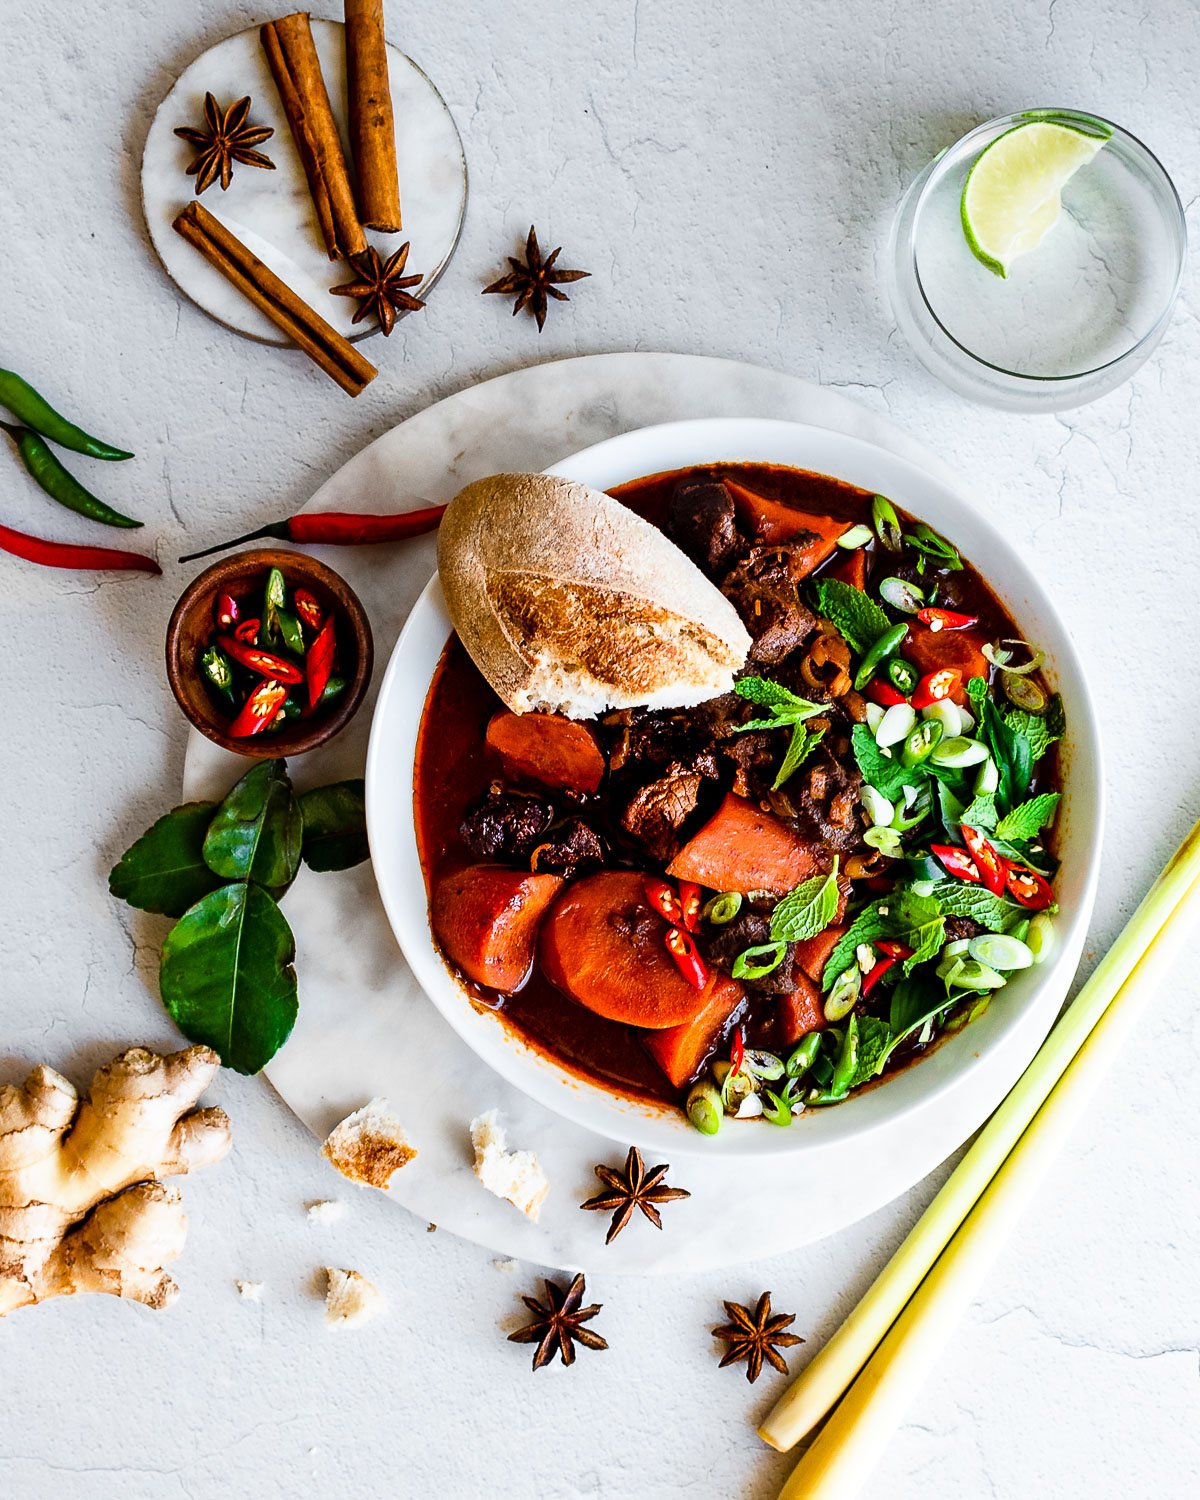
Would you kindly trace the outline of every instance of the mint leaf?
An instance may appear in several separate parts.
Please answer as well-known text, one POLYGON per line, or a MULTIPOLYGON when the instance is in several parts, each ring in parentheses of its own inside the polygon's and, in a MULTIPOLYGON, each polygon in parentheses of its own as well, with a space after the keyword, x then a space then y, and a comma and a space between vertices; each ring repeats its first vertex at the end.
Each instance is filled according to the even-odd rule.
POLYGON ((794 727, 791 741, 772 786, 772 790, 778 790, 799 768, 810 753, 820 742, 824 736, 824 729, 811 734, 798 722, 794 727))
POLYGON ((740 696, 757 705, 786 711, 807 717, 820 712, 825 705, 815 704, 798 696, 785 687, 768 679, 759 677, 742 677, 734 683, 734 691, 740 696))
POLYGON ((823 972, 822 987, 825 991, 830 990, 838 977, 855 962, 856 947, 862 943, 870 943, 889 934, 888 918, 879 909, 890 905, 889 898, 885 895, 861 910, 835 945, 828 958, 823 972))
POLYGON ((1017 841, 1034 839, 1041 829, 1053 821, 1060 798, 1060 793, 1043 793, 1019 805, 1001 819, 995 830, 1000 838, 1017 841))
POLYGON ((973 828, 986 832, 994 832, 997 827, 997 811, 995 794, 990 793, 978 794, 963 811, 959 821, 960 825, 964 823, 973 828))
POLYGON ((881 607, 864 592, 839 580, 824 579, 815 586, 818 612, 833 623, 854 651, 862 655, 883 635, 892 628, 892 623, 881 607))
POLYGON ((1053 743, 1060 739, 1065 727, 1065 720, 1062 709, 1061 698, 1056 694, 1051 700, 1044 715, 1038 716, 1014 707, 1006 710, 1004 714, 1004 722, 1015 732, 1023 736, 1029 744, 1034 764, 1043 757, 1053 743))
POLYGON ((865 781, 876 788, 888 799, 894 801, 901 796, 905 785, 919 785, 925 774, 924 766, 904 767, 898 760, 884 755, 868 726, 864 724, 856 724, 852 731, 852 745, 856 761, 865 781))
POLYGON ((945 923, 942 910, 938 902, 931 897, 920 896, 908 889, 895 892, 889 906, 888 919, 891 925, 891 936, 905 943, 914 950, 911 956, 903 961, 904 975, 910 975, 915 967, 935 956, 940 951, 945 935, 945 923))
POLYGON ((971 918, 992 932, 1003 932, 1006 926, 1021 909, 1013 903, 992 894, 981 886, 957 881, 945 880, 935 884, 930 896, 946 915, 971 918))
POLYGON ((857 1027, 857 1053, 854 1071, 849 1086, 853 1089, 877 1076, 881 1071, 893 1046, 891 1029, 887 1022, 869 1015, 860 1017, 852 1017, 850 1024, 857 1027))
POLYGON ((815 876, 801 883, 777 903, 772 914, 770 931, 772 939, 788 942, 798 942, 815 936, 829 926, 836 914, 839 898, 837 879, 839 862, 835 855, 831 869, 826 876, 815 876))

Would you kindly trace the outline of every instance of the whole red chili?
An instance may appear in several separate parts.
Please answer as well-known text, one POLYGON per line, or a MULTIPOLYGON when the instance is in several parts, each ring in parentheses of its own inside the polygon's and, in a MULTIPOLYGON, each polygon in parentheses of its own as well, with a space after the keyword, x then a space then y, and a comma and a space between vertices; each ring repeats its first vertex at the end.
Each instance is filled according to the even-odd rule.
POLYGON ((869 700, 882 707, 886 708, 907 702, 904 694, 891 684, 877 677, 869 683, 864 690, 864 694, 869 700))
POLYGON ((673 925, 684 923, 684 911, 678 895, 673 887, 666 881, 654 876, 647 876, 642 880, 647 899, 656 912, 673 925))
POLYGON ((1040 874, 1028 867, 1009 864, 1006 873, 1006 892, 1023 907, 1036 911, 1045 910, 1053 904, 1054 898, 1051 886, 1040 874))
POLYGON ((950 874, 961 880, 976 883, 981 882, 982 878, 980 871, 974 861, 965 850, 956 846, 934 844, 929 847, 933 855, 940 861, 950 874))
POLYGON ((336 645, 335 622, 331 616, 323 624, 308 650, 305 660, 307 680, 308 708, 315 708, 332 674, 336 645))
POLYGON ((695 882, 681 881, 679 887, 679 899, 682 912, 683 927, 689 932, 694 933, 699 929, 702 902, 701 887, 695 882))
POLYGON ((253 691, 229 727, 228 732, 231 737, 246 737, 258 734, 272 722, 288 694, 287 685, 269 679, 253 691))
POLYGON ((132 570, 161 574, 161 569, 156 560, 144 555, 111 548, 53 542, 27 534, 0 524, 0 550, 38 565, 73 570, 132 570))
POLYGON ((320 629, 323 619, 322 611, 318 601, 311 593, 303 589, 297 588, 293 594, 293 600, 296 613, 304 625, 314 632, 320 629))
POLYGON ((913 708, 919 710, 949 698, 958 687, 961 681, 961 675, 957 670, 950 668, 943 668, 927 675, 920 680, 913 692, 911 700, 913 708))
POLYGON ((313 512, 300 514, 180 558, 181 562, 192 561, 247 542, 270 537, 300 543, 320 543, 338 545, 351 545, 393 542, 417 536, 436 529, 445 510, 446 505, 434 505, 415 510, 388 515, 344 512, 313 512))
POLYGON ((1006 863, 983 834, 963 823, 961 831, 971 856, 979 872, 981 882, 988 891, 996 895, 1004 894, 1006 863))
POLYGON ((218 594, 214 602, 214 621, 219 630, 228 631, 237 623, 240 617, 240 609, 236 600, 232 595, 223 592, 218 594))
POLYGON ((280 656, 249 644, 230 636, 222 635, 217 637, 217 644, 236 662, 261 676, 285 684, 294 685, 304 681, 304 673, 297 667, 280 656))
POLYGON ((671 926, 667 931, 665 939, 667 948, 685 980, 698 990, 703 990, 708 980, 708 970, 690 935, 677 926, 671 926))
POLYGON ((935 632, 943 630, 959 630, 971 627, 978 623, 978 617, 942 608, 926 607, 917 612, 916 618, 935 632))
POLYGON ((238 622, 233 630, 235 639, 252 645, 256 643, 261 625, 261 620, 252 617, 238 622))

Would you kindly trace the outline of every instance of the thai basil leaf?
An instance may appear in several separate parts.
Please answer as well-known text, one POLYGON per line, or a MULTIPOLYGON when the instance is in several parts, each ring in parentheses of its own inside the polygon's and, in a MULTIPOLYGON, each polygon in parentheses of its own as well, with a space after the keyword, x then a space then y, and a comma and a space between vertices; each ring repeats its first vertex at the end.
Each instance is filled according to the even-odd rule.
POLYGON ((204 842, 204 858, 215 873, 231 880, 250 880, 269 888, 285 887, 294 879, 300 860, 303 827, 301 814, 282 760, 260 762, 236 784, 218 808, 204 842))
POLYGON ((980 735, 989 746, 999 777, 996 798, 997 807, 1008 811, 1022 801, 1028 792, 1034 760, 1030 739, 1001 714, 991 700, 983 678, 972 678, 967 685, 967 690, 979 728, 980 735))
POLYGON ((157 820, 123 855, 108 877, 110 894, 141 910, 178 917, 221 883, 205 862, 203 855, 204 838, 218 806, 209 801, 181 805, 157 820))
POLYGON ((332 784, 304 793, 298 800, 303 825, 302 858, 315 871, 330 871, 350 868, 369 858, 365 813, 365 783, 361 778, 332 784))

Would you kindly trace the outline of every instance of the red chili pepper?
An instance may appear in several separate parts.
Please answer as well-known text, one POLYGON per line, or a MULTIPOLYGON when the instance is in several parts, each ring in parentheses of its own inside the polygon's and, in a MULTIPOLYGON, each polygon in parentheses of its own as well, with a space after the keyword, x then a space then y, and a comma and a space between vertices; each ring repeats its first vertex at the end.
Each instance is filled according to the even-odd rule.
POLYGON ((867 686, 864 690, 865 696, 871 701, 884 708, 904 703, 908 701, 904 695, 891 684, 876 677, 867 686))
POLYGON ((1004 893, 1007 864, 987 839, 978 831, 963 823, 961 830, 968 849, 977 867, 982 884, 991 894, 1000 895, 1004 893))
POLYGON ((667 947, 684 979, 698 990, 703 990, 708 980, 708 971, 690 935, 678 927, 674 926, 667 929, 665 940, 667 947))
POLYGON ((447 506, 435 505, 390 515, 343 512, 313 512, 296 515, 227 541, 180 558, 180 562, 189 562, 250 541, 272 538, 300 543, 316 543, 349 545, 394 542, 426 533, 437 528, 447 506))
POLYGON ((219 635, 216 642, 234 661, 263 677, 291 685, 304 681, 304 673, 296 666, 277 655, 227 635, 219 635))
POLYGON ((917 612, 916 618, 935 632, 943 630, 959 630, 971 627, 978 623, 978 617, 942 608, 926 607, 917 612))
POLYGON ((0 550, 38 565, 75 570, 136 570, 161 575, 161 569, 156 560, 144 555, 111 548, 53 542, 27 534, 0 524, 0 550))
POLYGON ((648 901, 655 911, 673 925, 680 925, 683 921, 683 909, 674 887, 658 877, 646 876, 643 880, 643 885, 648 901))
POLYGON ((1040 874, 1026 866, 1009 864, 1006 874, 1006 892, 1023 907, 1036 911, 1045 910, 1053 904, 1054 898, 1051 886, 1040 874))
POLYGON ((731 1041, 730 1065, 732 1073, 739 1071, 744 1060, 744 1038, 742 1028, 738 1027, 734 1032, 731 1041))
POLYGON ((935 844, 930 846, 931 852, 945 867, 950 874, 961 880, 980 884, 982 878, 979 868, 964 849, 954 846, 935 844))
POLYGON ((238 640, 252 645, 256 644, 262 621, 256 618, 250 618, 238 622, 234 628, 234 637, 238 640))
POLYGON ((269 679, 253 691, 230 726, 228 732, 231 737, 246 737, 258 734, 273 721, 288 693, 287 685, 269 679))
POLYGON ((314 632, 319 629, 323 621, 323 614, 318 600, 309 592, 303 589, 298 588, 294 591, 293 598, 295 610, 304 625, 314 632))
POLYGON ((943 668, 927 675, 921 679, 914 691, 911 700, 913 708, 919 710, 949 698, 959 686, 962 676, 957 670, 950 668, 943 668))
POLYGON ((897 958, 890 956, 880 957, 863 978, 861 992, 862 997, 867 996, 883 976, 887 972, 896 964, 897 958))
POLYGON ((234 597, 227 593, 219 593, 214 602, 214 620, 217 627, 223 631, 228 631, 237 623, 240 617, 239 605, 234 597))
POLYGON ((679 887, 679 898, 682 911, 683 926, 688 932, 695 933, 699 928, 701 905, 701 887, 695 882, 681 881, 679 887))
POLYGON ((902 942, 890 940, 877 940, 874 945, 883 954, 894 959, 906 959, 912 956, 914 950, 902 942))
POLYGON ((332 615, 323 625, 309 648, 305 661, 307 674, 308 707, 311 711, 316 705, 328 682, 333 670, 336 645, 335 624, 332 615))

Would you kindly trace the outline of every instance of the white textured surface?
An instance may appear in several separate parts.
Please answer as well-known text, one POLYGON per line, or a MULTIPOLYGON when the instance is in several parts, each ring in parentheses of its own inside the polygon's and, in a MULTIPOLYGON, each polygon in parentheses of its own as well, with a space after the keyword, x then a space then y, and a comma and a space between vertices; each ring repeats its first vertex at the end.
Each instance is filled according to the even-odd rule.
MULTIPOLYGON (((888 216, 903 182, 968 123, 1028 102, 1074 102, 1126 123, 1163 158, 1189 205, 1200 191, 1194 93, 1200 38, 1185 0, 1134 13, 1109 1, 880 7, 871 0, 728 8, 678 3, 470 6, 459 0, 394 20, 389 32, 438 82, 462 128, 473 184, 464 242, 424 321, 393 335, 379 379, 353 404, 303 359, 240 342, 177 298, 143 238, 136 169, 153 106, 198 48, 261 16, 230 3, 159 7, 113 0, 88 11, 24 7, 5 17, 4 358, 139 458, 87 474, 108 497, 146 516, 165 558, 204 538, 288 512, 363 443, 435 397, 533 357, 641 345, 747 357, 848 389, 979 481, 1077 620, 1111 756, 1111 818, 1093 946, 1102 946, 1196 810, 1200 770, 1194 727, 1198 326, 1194 277, 1160 351, 1129 387, 1064 418, 1023 419, 971 407, 938 388, 894 337, 877 274, 888 216), (533 220, 568 262, 594 271, 538 335, 479 292, 533 220)), ((0 1330, 6 1376, 0 1423, 5 1492, 19 1500, 457 1492, 505 1496, 773 1494, 789 1463, 761 1448, 751 1429, 782 1383, 768 1372, 753 1390, 711 1356, 720 1298, 771 1290, 813 1340, 831 1329, 932 1191, 931 1182, 861 1226, 794 1256, 673 1284, 594 1282, 612 1352, 536 1376, 501 1338, 531 1278, 362 1194, 329 1231, 305 1222, 304 1202, 339 1191, 299 1126, 261 1083, 224 1077, 214 1095, 235 1117, 234 1157, 185 1186, 192 1222, 178 1307, 162 1318, 100 1300, 17 1315, 0 1330), (386 1292, 388 1316, 336 1342, 324 1335, 316 1267, 353 1265, 386 1292), (237 1298, 235 1277, 266 1282, 261 1306, 237 1298)), ((1196 1410, 1200 1304, 1195 1273, 1197 981, 1185 972, 1148 1020, 1123 1076, 1112 1080, 911 1417, 878 1492, 892 1498, 1191 1496, 1200 1484, 1196 1410)), ((162 682, 159 641, 184 569, 159 582, 68 577, 4 563, 7 819, 1 854, 5 1067, 44 1058, 82 1078, 120 1042, 173 1039, 152 990, 161 923, 114 907, 102 876, 126 842, 175 796, 185 731, 162 682)), ((64 537, 94 535, 85 522, 56 515, 13 465, 0 497, 2 519, 64 537)))

